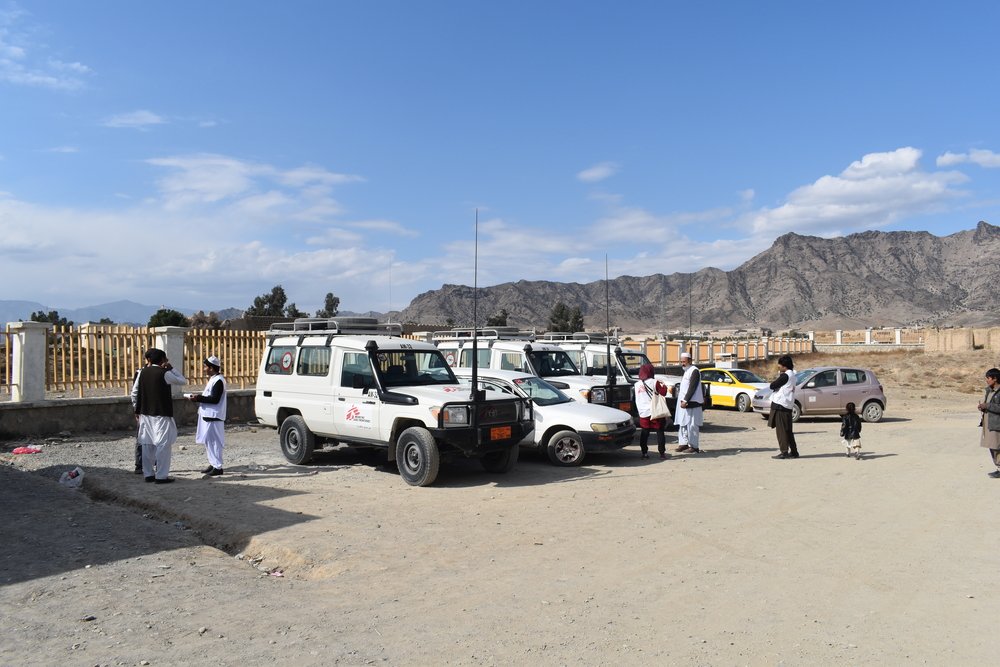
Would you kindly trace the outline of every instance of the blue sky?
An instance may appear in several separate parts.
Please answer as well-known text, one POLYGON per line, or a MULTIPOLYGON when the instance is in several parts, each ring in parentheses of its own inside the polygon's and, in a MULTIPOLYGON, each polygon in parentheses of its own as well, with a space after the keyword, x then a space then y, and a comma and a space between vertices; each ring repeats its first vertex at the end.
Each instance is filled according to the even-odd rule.
POLYGON ((448 283, 472 284, 475 210, 479 211, 479 285, 526 279, 587 282, 613 276, 735 268, 787 232, 831 237, 866 230, 924 230, 942 236, 1000 219, 1000 93, 996 37, 1000 6, 990 2, 629 2, 505 1, 147 2, 0 1, 0 256, 6 274, 0 296, 69 308, 118 300, 208 310, 245 306, 279 282, 300 309, 315 310, 332 290, 347 311, 400 309, 419 293, 448 283))

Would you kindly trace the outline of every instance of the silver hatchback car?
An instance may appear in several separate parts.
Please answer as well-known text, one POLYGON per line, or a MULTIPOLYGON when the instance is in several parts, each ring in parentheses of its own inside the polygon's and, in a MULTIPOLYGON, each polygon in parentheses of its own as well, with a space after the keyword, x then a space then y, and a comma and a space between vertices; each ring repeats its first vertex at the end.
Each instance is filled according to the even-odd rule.
MULTIPOLYGON (((883 417, 887 402, 882 386, 870 369, 842 367, 819 367, 796 371, 795 404, 793 408, 793 421, 797 421, 803 415, 841 415, 846 413, 846 404, 853 402, 856 406, 858 414, 867 422, 879 422, 883 417)), ((752 407, 766 418, 770 412, 771 391, 768 387, 756 392, 752 400, 752 407)))

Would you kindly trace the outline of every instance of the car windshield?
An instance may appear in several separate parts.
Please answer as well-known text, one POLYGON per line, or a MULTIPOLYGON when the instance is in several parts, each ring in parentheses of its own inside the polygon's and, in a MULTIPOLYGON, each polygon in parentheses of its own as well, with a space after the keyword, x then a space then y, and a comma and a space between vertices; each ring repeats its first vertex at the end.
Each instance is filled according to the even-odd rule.
POLYGON ((750 371, 740 369, 737 369, 729 371, 738 382, 747 383, 759 383, 766 381, 750 371))
POLYGON ((443 384, 457 384, 456 379, 440 350, 402 350, 400 351, 380 351, 377 356, 378 362, 378 371, 385 388, 406 386, 443 384))
POLYGON ((542 406, 552 405, 570 402, 573 400, 557 388, 540 378, 536 377, 523 377, 514 380, 515 385, 536 404, 542 406))
POLYGON ((567 353, 561 350, 555 351, 533 351, 529 353, 529 359, 538 376, 543 377, 554 377, 579 374, 578 370, 567 353))
POLYGON ((804 383, 814 375, 819 369, 811 368, 810 369, 806 369, 795 372, 796 380, 796 385, 800 385, 804 383))

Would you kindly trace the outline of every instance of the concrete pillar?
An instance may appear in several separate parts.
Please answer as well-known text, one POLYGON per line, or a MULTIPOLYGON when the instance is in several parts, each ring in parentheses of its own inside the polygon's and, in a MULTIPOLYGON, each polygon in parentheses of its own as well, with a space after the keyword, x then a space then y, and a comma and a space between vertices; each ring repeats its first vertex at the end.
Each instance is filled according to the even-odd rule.
MULTIPOLYGON (((152 328, 154 334, 155 346, 165 352, 168 360, 175 369, 183 375, 184 369, 184 344, 185 334, 189 329, 185 327, 168 326, 152 328)), ((184 387, 177 385, 171 385, 172 396, 182 395, 184 387)), ((192 378, 187 378, 190 382, 192 378)))
POLYGON ((895 339, 894 337, 896 346, 901 344, 902 333, 902 329, 900 328, 896 328, 894 329, 895 339))
POLYGON ((809 341, 815 341, 815 331, 809 331, 808 330, 807 335, 809 341))
POLYGON ((868 345, 872 344, 872 335, 873 329, 869 326, 865 331, 865 344, 868 345))
POLYGON ((842 329, 838 329, 836 330, 835 331, 835 342, 838 346, 839 345, 843 343, 843 331, 842 329))
POLYGON ((8 324, 10 332, 14 334, 11 338, 11 398, 13 402, 28 402, 45 400, 47 333, 52 327, 50 323, 32 322, 17 322, 8 324))

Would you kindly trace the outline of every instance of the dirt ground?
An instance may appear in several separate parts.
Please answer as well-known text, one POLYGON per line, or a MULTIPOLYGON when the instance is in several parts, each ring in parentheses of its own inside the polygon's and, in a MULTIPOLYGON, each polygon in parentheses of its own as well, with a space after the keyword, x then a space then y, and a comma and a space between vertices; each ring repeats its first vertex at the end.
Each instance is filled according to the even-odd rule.
POLYGON ((640 461, 637 446, 588 460, 579 468, 556 468, 526 453, 510 475, 490 475, 473 461, 446 465, 434 487, 409 488, 392 468, 366 460, 349 450, 323 452, 310 467, 286 465, 272 430, 228 426, 225 476, 203 480, 204 452, 184 430, 175 448, 172 485, 145 484, 132 470, 130 434, 64 437, 43 441, 40 454, 12 455, 26 441, 2 443, 0 493, 4 509, 0 547, 0 665, 352 664, 613 664, 741 665, 891 664, 992 665, 1000 645, 994 625, 1000 613, 1000 595, 994 585, 1000 541, 996 526, 1000 481, 988 478, 989 456, 979 445, 977 402, 984 369, 997 365, 986 353, 956 358, 878 360, 889 401, 884 421, 863 426, 863 460, 847 459, 839 444, 837 419, 804 419, 795 426, 801 459, 774 461, 775 437, 759 415, 712 409, 707 414, 700 455, 672 454, 667 461, 640 461), (69 490, 55 480, 77 464, 86 472, 82 490, 69 490))

